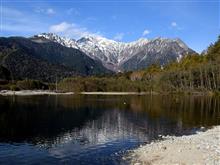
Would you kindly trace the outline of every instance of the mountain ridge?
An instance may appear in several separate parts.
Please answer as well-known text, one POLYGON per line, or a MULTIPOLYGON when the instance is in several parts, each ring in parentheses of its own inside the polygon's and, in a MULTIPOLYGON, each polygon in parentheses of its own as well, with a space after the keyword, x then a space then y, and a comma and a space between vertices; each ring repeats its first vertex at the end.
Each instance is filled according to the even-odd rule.
POLYGON ((127 71, 137 69, 142 69, 148 66, 153 63, 159 63, 160 65, 164 65, 172 61, 178 61, 184 56, 191 53, 195 53, 195 51, 189 48, 181 39, 177 38, 173 39, 158 37, 154 39, 149 39, 141 38, 135 41, 129 42, 120 42, 109 39, 99 36, 86 36, 81 38, 77 40, 59 36, 55 34, 51 33, 42 33, 33 37, 41 37, 60 44, 67 47, 78 49, 80 50, 93 59, 101 61, 104 66, 108 69, 115 71, 127 71), (137 66, 132 66, 134 59, 136 59, 135 64, 133 64, 137 66), (127 66, 128 62, 129 63, 132 67, 127 66))
POLYGON ((30 39, 22 37, 0 37, 0 65, 7 69, 10 73, 12 78, 10 79, 24 79, 28 78, 32 79, 36 79, 49 82, 53 82, 57 79, 55 78, 62 79, 66 77, 77 76, 83 76, 112 73, 104 67, 101 62, 94 60, 86 55, 86 54, 77 49, 69 48, 61 45, 61 44, 42 39, 30 39))

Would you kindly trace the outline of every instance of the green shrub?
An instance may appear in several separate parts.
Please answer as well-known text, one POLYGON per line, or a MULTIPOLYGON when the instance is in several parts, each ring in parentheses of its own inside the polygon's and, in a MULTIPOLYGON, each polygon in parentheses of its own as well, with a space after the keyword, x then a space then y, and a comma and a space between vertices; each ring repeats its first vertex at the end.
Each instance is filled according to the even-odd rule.
POLYGON ((10 90, 15 91, 19 91, 20 90, 15 84, 11 84, 13 85, 10 85, 10 90))
POLYGON ((30 90, 39 89, 44 90, 49 89, 48 85, 41 82, 37 80, 21 80, 23 81, 18 81, 16 84, 19 89, 24 90, 30 90))

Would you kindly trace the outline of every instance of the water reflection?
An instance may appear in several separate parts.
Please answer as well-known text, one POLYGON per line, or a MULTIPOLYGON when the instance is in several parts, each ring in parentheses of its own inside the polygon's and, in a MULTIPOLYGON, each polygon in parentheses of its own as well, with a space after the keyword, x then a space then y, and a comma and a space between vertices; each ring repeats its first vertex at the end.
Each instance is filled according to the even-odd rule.
POLYGON ((220 118, 220 102, 219 98, 212 97, 186 96, 164 96, 161 95, 157 96, 42 96, 20 97, 0 97, 0 157, 4 163, 14 156, 19 156, 19 152, 28 151, 27 155, 32 154, 22 160, 14 158, 13 161, 23 163, 22 161, 35 163, 38 161, 54 162, 69 162, 79 164, 85 163, 100 164, 117 164, 120 159, 113 153, 132 148, 143 142, 149 142, 153 139, 158 138, 158 134, 167 135, 178 135, 188 133, 194 128, 205 126, 205 127, 219 124, 220 118), (8 152, 2 151, 6 148, 8 152))

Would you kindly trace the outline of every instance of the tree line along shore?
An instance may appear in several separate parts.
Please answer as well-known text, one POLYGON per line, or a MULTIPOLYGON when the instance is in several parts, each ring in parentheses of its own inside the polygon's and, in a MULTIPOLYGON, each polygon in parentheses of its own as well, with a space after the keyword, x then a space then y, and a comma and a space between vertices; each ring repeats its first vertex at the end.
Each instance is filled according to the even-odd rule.
POLYGON ((182 92, 186 93, 197 92, 206 92, 219 93, 220 89, 220 36, 217 41, 213 44, 209 46, 205 53, 199 54, 190 54, 184 57, 178 62, 172 62, 165 66, 161 66, 156 63, 143 70, 134 71, 123 73, 104 75, 91 76, 87 77, 80 76, 65 78, 56 82, 42 82, 38 80, 22 79, 24 80, 11 80, 7 75, 7 70, 1 65, 0 72, 0 90, 12 90, 16 91, 21 90, 34 90, 38 89, 43 90, 56 90, 64 92, 165 92, 169 93, 176 92, 180 93, 182 92))

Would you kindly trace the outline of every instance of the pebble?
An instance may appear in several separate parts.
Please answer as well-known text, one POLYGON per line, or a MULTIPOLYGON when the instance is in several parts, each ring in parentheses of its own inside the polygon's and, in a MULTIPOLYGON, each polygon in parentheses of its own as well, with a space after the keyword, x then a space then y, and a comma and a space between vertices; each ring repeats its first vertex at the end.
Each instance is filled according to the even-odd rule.
POLYGON ((140 163, 136 163, 133 165, 142 165, 140 163))
POLYGON ((162 149, 165 150, 168 148, 165 146, 163 146, 162 149))

